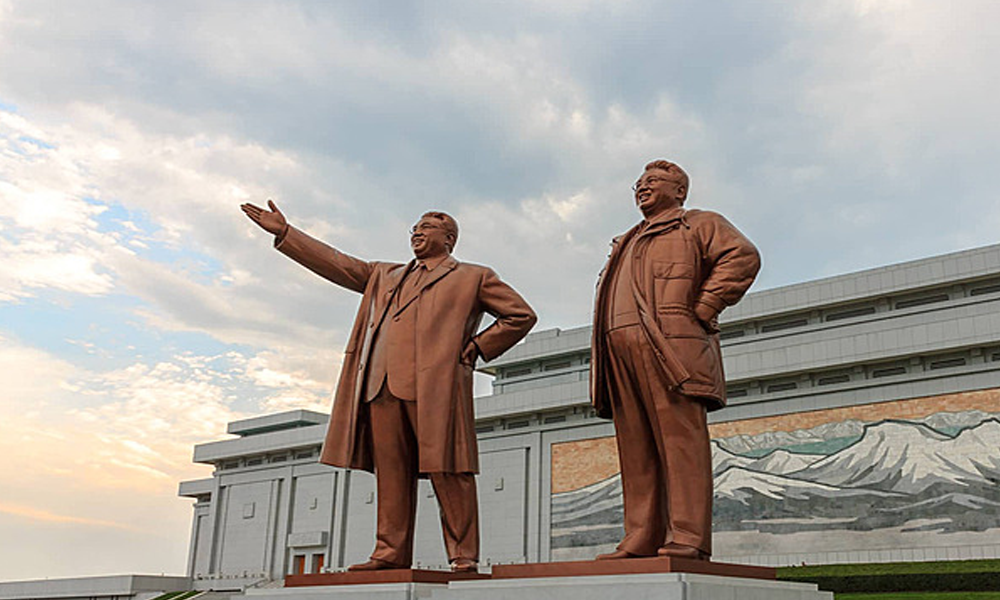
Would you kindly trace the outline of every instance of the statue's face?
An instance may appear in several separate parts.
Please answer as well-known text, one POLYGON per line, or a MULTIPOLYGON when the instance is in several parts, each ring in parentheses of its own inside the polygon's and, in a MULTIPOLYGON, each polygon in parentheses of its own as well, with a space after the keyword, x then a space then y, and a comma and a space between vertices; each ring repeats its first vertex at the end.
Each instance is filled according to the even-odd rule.
POLYGON ((444 255, 449 253, 450 237, 442 223, 435 219, 429 218, 423 218, 410 229, 410 238, 411 248, 415 256, 420 259, 444 255))
POLYGON ((675 175, 665 170, 653 168, 644 172, 635 185, 635 203, 645 215, 655 214, 682 205, 686 190, 684 185, 678 181, 675 175))

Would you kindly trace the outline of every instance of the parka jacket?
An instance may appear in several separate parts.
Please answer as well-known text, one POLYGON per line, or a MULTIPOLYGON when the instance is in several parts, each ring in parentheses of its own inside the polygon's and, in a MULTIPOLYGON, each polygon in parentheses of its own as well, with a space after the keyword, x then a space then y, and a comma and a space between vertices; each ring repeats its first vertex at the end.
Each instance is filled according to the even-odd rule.
POLYGON ((371 433, 364 412, 368 410, 363 388, 373 340, 387 319, 404 320, 415 329, 415 365, 401 365, 416 371, 417 436, 420 472, 478 473, 478 454, 473 405, 473 366, 459 361, 467 342, 474 341, 484 361, 496 358, 525 336, 537 320, 535 314, 523 298, 487 267, 457 261, 449 256, 433 271, 413 296, 392 306, 391 300, 411 264, 370 262, 351 257, 290 226, 285 236, 276 242, 277 249, 324 278, 363 295, 345 353, 320 462, 341 467, 373 471, 371 433), (496 317, 495 322, 481 332, 478 327, 484 312, 496 317))
POLYGON ((664 377, 671 387, 686 395, 704 399, 709 410, 721 409, 726 403, 725 383, 716 316, 726 307, 737 303, 753 282, 761 266, 757 248, 735 227, 718 213, 678 208, 669 211, 648 224, 644 221, 613 240, 611 253, 598 281, 595 303, 590 380, 592 402, 599 416, 611 418, 608 352, 606 336, 613 295, 611 282, 627 245, 633 243, 633 294, 639 311, 640 325, 661 370, 647 375, 664 377), (703 305, 698 313, 711 316, 700 321, 695 311, 698 304, 703 305))

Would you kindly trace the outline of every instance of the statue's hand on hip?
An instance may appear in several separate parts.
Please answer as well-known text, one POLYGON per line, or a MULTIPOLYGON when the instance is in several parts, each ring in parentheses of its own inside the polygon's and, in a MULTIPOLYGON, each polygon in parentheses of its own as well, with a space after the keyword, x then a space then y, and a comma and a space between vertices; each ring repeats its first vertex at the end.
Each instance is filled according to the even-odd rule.
POLYGON ((470 340, 465 347, 461 355, 460 360, 461 363, 467 366, 474 367, 476 359, 478 358, 480 354, 477 346, 474 342, 470 340))
POLYGON ((697 302, 694 309, 695 315, 705 330, 710 334, 714 334, 719 332, 718 319, 718 313, 710 306, 704 303, 697 302))

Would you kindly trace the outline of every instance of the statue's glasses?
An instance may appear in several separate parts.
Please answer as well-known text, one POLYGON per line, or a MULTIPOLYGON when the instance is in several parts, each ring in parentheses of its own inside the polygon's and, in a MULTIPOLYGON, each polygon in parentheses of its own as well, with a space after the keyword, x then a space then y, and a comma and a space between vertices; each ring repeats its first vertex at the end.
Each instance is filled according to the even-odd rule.
POLYGON ((418 232, 425 232, 429 230, 435 229, 439 229, 443 230, 445 228, 443 226, 432 223, 422 222, 409 227, 409 234, 412 235, 418 232))
POLYGON ((641 179, 634 184, 631 188, 632 191, 635 192, 641 187, 647 186, 656 183, 664 181, 670 181, 669 179, 662 177, 652 176, 647 179, 643 180, 641 179))

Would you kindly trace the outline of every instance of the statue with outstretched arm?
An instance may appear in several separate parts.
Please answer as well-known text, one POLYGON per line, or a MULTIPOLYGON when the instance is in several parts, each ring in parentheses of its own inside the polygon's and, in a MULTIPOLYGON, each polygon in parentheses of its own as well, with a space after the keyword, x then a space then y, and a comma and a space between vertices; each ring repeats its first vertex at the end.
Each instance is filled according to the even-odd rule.
POLYGON ((378 499, 375 549, 367 562, 350 566, 350 570, 408 569, 412 563, 418 477, 430 478, 439 503, 445 546, 453 571, 476 571, 479 558, 478 505, 475 476, 479 468, 472 399, 474 366, 477 359, 493 360, 522 339, 536 322, 536 315, 523 298, 490 268, 458 261, 451 255, 458 238, 458 224, 448 213, 427 211, 410 230, 410 245, 415 258, 406 263, 367 261, 350 256, 292 227, 273 201, 268 200, 268 209, 245 203, 240 208, 255 223, 273 236, 276 249, 320 276, 363 295, 347 346, 320 463, 375 472, 378 499), (492 325, 479 329, 484 312, 496 318, 492 325))

